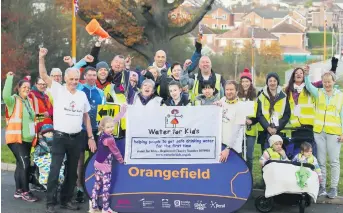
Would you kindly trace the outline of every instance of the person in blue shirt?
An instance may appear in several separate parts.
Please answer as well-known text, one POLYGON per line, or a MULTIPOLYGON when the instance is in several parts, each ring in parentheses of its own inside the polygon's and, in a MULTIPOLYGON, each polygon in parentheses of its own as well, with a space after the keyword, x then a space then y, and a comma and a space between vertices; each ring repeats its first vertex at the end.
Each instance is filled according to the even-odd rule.
MULTIPOLYGON (((97 73, 96 68, 89 66, 85 68, 84 73, 85 83, 83 84, 79 84, 77 88, 85 93, 91 107, 90 111, 88 113, 90 117, 91 124, 95 141, 97 141, 98 122, 96 120, 97 113, 97 109, 98 105, 105 104, 104 92, 96 86, 97 77, 97 73)), ((90 152, 87 144, 88 140, 88 136, 85 127, 83 125, 81 133, 84 139, 80 145, 80 152, 81 150, 78 166, 77 194, 76 201, 81 203, 84 202, 84 194, 82 184, 85 181, 83 176, 84 172, 85 150, 89 152, 89 156, 91 156, 91 152, 90 152)))

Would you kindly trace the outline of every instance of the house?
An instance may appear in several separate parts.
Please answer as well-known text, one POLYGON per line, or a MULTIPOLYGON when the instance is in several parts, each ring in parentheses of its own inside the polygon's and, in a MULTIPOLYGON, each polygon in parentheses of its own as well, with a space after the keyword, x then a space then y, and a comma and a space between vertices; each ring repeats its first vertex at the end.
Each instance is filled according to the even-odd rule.
POLYGON ((277 37, 278 37, 279 42, 280 46, 292 47, 301 49, 305 49, 305 45, 306 37, 305 32, 292 24, 293 23, 287 22, 282 22, 270 30, 270 33, 277 37))
POLYGON ((302 19, 298 18, 300 19, 295 19, 294 16, 290 15, 287 15, 287 16, 282 19, 284 20, 282 20, 277 24, 272 28, 274 28, 279 25, 283 23, 287 23, 292 25, 297 28, 303 32, 305 32, 307 28, 306 23, 306 18, 302 19))
MULTIPOLYGON (((208 27, 207 27, 203 25, 202 28, 203 33, 202 42, 203 46, 210 45, 212 45, 214 43, 214 39, 216 35, 216 33, 208 27)), ((196 40, 198 36, 199 30, 199 23, 189 34, 188 32, 188 37, 192 40, 196 40)))
POLYGON ((334 4, 333 4, 332 8, 333 14, 333 18, 332 23, 333 21, 333 26, 335 29, 343 31, 343 3, 336 3, 334 4))
POLYGON ((216 6, 204 16, 201 22, 202 22, 202 24, 212 29, 219 29, 224 30, 232 28, 234 25, 234 15, 229 10, 224 7, 218 6, 216 6))
POLYGON ((240 27, 222 34, 215 37, 215 46, 219 47, 232 48, 237 48, 241 49, 242 48, 246 45, 252 42, 252 36, 254 36, 255 47, 258 49, 263 45, 268 46, 272 45, 273 42, 278 42, 278 38, 266 30, 261 28, 257 28, 242 24, 240 27))
POLYGON ((307 22, 306 13, 302 12, 298 10, 294 10, 290 12, 289 15, 291 17, 298 23, 304 27, 306 28, 307 26, 307 22))
POLYGON ((266 29, 270 29, 281 21, 283 20, 283 18, 287 16, 289 12, 287 11, 279 11, 273 10, 269 8, 256 8, 243 17, 244 22, 250 25, 266 29))
POLYGON ((252 10, 252 6, 250 5, 246 5, 244 6, 239 6, 232 8, 232 12, 234 16, 234 26, 236 27, 241 25, 244 20, 243 21, 243 17, 247 14, 252 10))

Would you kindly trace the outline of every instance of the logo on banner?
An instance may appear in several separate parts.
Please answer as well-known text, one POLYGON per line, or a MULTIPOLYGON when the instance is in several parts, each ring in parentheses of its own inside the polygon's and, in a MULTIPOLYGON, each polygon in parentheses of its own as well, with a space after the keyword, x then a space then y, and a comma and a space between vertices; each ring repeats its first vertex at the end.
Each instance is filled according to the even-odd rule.
POLYGON ((154 201, 146 200, 144 199, 146 198, 141 198, 143 199, 139 200, 140 203, 142 208, 150 208, 150 209, 154 208, 154 201))
POLYGON ((218 204, 217 202, 211 201, 210 208, 218 209, 222 209, 225 208, 225 204, 218 204))
POLYGON ((169 203, 169 199, 162 199, 162 208, 171 208, 171 204, 169 203))
POLYGON ((191 208, 191 206, 190 201, 184 201, 178 200, 174 200, 174 207, 177 208, 191 208))
POLYGON ((183 116, 181 113, 179 116, 179 110, 175 109, 173 109, 169 115, 168 113, 166 117, 165 118, 165 128, 183 128, 177 125, 179 125, 179 119, 183 117, 183 116))
POLYGON ((194 203, 194 209, 198 210, 203 211, 207 208, 206 205, 208 203, 202 203, 202 201, 196 201, 198 202, 194 203))
POLYGON ((132 206, 130 200, 126 199, 119 199, 119 201, 118 199, 115 207, 120 208, 132 208, 132 206))

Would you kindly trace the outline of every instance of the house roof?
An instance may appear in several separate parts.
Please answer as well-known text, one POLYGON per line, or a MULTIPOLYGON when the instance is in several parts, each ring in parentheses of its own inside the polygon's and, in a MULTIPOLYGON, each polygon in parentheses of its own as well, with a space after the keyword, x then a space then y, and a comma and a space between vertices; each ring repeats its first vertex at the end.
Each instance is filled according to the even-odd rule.
POLYGON ((303 31, 302 31, 293 25, 291 24, 289 24, 285 22, 281 24, 276 26, 269 31, 272 33, 303 33, 303 31))
MULTIPOLYGON (((211 28, 204 26, 206 25, 202 25, 203 33, 204 34, 216 34, 215 32, 210 29, 211 28)), ((192 36, 197 37, 199 32, 199 23, 190 33, 192 36)))
MULTIPOLYGON (((241 25, 240 27, 222 34, 216 37, 217 38, 252 38, 252 27, 244 25, 241 25)), ((260 28, 254 28, 254 38, 257 39, 277 39, 277 37, 264 29, 260 28)))
POLYGON ((301 26, 303 27, 301 28, 294 25, 291 26, 294 26, 299 29, 300 29, 303 33, 306 28, 306 26, 300 23, 291 16, 289 15, 287 15, 282 21, 275 25, 274 24, 274 28, 281 24, 286 23, 290 24, 289 20, 290 21, 291 21, 296 23, 301 26))
POLYGON ((283 18, 288 15, 289 11, 276 11, 269 8, 256 8, 251 11, 252 12, 254 12, 263 18, 270 19, 279 18, 283 18))
POLYGON ((251 5, 245 5, 243 6, 238 6, 234 8, 232 8, 232 12, 235 13, 245 13, 243 14, 249 13, 252 9, 251 5))
POLYGON ((222 6, 214 5, 213 4, 212 9, 207 13, 210 14, 211 14, 218 9, 221 9, 230 14, 232 13, 230 10, 222 6))

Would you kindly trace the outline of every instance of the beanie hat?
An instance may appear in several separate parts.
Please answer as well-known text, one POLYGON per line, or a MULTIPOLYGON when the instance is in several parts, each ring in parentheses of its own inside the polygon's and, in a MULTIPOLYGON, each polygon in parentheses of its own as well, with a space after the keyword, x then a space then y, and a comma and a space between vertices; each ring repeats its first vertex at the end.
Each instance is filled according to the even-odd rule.
POLYGON ((40 128, 40 132, 42 135, 48 132, 50 132, 54 131, 53 125, 49 124, 45 124, 40 128))
POLYGON ((246 78, 250 80, 252 83, 252 76, 249 69, 247 68, 243 69, 245 70, 240 74, 240 79, 246 78))
POLYGON ((268 86, 268 82, 269 78, 274 77, 277 81, 279 86, 280 82, 280 79, 277 73, 273 72, 270 73, 268 73, 266 79, 266 83, 268 86))
POLYGON ((271 147, 272 147, 274 143, 278 142, 282 142, 283 144, 283 139, 278 135, 272 135, 269 139, 268 141, 270 146, 271 147))
POLYGON ((98 62, 96 65, 96 71, 99 71, 99 69, 104 68, 108 70, 109 72, 109 68, 110 69, 108 64, 104 61, 100 61, 102 62, 98 62))

